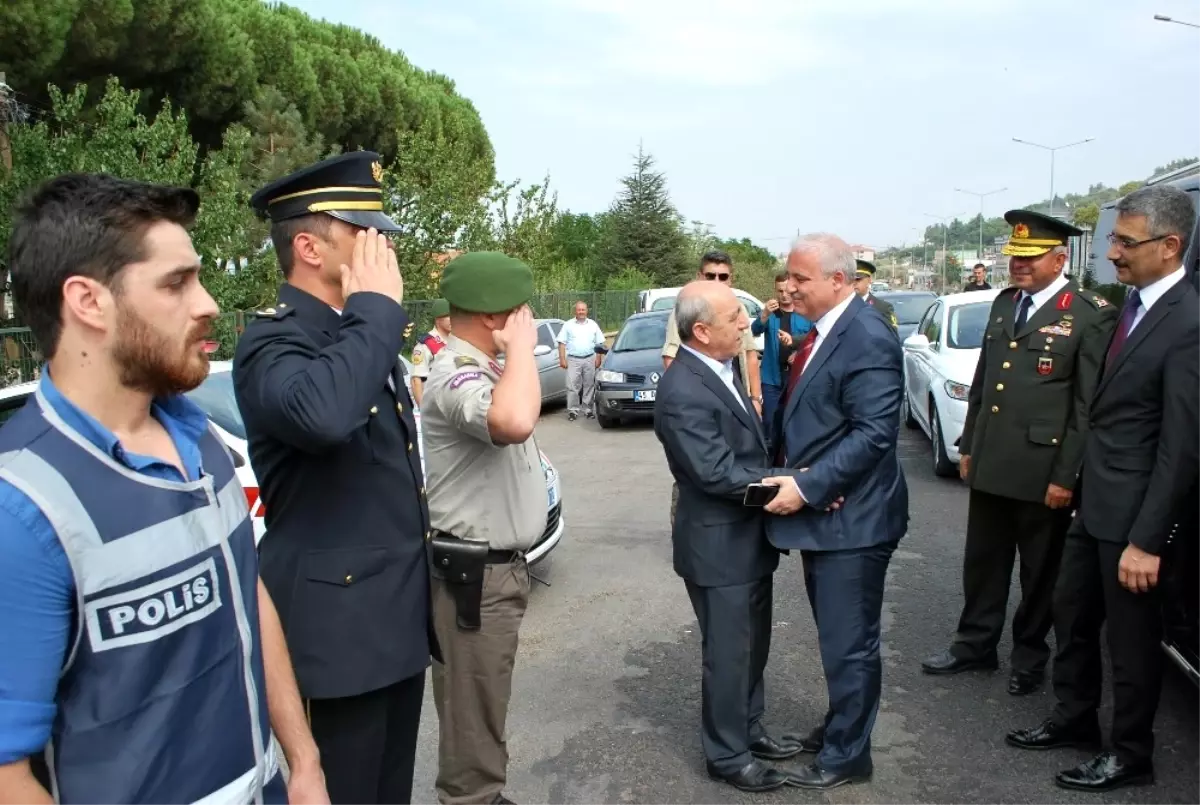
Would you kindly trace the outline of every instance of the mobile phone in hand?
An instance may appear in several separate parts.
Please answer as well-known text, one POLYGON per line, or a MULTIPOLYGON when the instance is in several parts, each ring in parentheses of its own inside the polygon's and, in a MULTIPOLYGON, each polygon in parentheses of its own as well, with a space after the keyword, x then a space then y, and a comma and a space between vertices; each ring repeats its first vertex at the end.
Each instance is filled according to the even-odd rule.
POLYGON ((768 503, 778 494, 779 488, 776 486, 759 483, 749 484, 746 490, 743 502, 745 506, 751 506, 760 507, 764 506, 768 503))

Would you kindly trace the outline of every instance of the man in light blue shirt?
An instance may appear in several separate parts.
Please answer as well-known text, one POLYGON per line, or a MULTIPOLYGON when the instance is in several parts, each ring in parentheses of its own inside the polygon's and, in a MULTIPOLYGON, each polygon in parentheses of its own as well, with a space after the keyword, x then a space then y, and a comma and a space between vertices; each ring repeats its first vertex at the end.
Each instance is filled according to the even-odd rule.
POLYGON ((574 421, 582 410, 588 419, 594 418, 593 400, 596 384, 596 371, 601 361, 601 354, 596 351, 605 344, 605 337, 598 323, 588 317, 588 305, 580 300, 575 305, 575 318, 564 323, 557 337, 560 367, 567 370, 568 406, 568 419, 574 421))

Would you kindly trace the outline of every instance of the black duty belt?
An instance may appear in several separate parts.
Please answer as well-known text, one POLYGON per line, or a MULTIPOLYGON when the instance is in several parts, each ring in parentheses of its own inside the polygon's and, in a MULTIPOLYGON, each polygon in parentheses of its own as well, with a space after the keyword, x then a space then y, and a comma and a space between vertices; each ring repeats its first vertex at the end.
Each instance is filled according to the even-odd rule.
MULTIPOLYGON (((522 557, 522 552, 514 550, 497 550, 489 548, 483 561, 487 564, 506 564, 514 562, 522 557)), ((460 538, 446 532, 435 530, 433 532, 434 536, 447 540, 466 541, 460 538)))

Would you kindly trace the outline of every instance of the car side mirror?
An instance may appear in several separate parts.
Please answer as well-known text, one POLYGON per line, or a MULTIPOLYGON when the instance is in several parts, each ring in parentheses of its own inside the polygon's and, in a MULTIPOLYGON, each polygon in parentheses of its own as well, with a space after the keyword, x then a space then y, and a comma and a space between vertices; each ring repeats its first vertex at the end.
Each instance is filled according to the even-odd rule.
POLYGON ((903 343, 905 349, 916 351, 926 350, 930 348, 930 342, 924 334, 916 333, 907 337, 903 343))
POLYGON ((534 353, 534 357, 541 357, 549 354, 553 351, 551 347, 543 344, 539 344, 535 346, 534 353))

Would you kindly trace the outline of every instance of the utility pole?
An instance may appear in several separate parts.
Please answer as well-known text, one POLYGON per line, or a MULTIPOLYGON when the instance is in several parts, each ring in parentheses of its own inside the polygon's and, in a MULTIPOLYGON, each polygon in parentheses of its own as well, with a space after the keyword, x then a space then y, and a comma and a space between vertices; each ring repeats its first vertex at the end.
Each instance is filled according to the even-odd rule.
POLYGON ((983 228, 984 218, 983 214, 984 210, 983 203, 985 197, 1007 190, 1007 187, 982 193, 958 188, 955 188, 957 192, 973 195, 978 197, 980 201, 979 226, 979 241, 977 259, 982 260, 983 256, 983 228))

